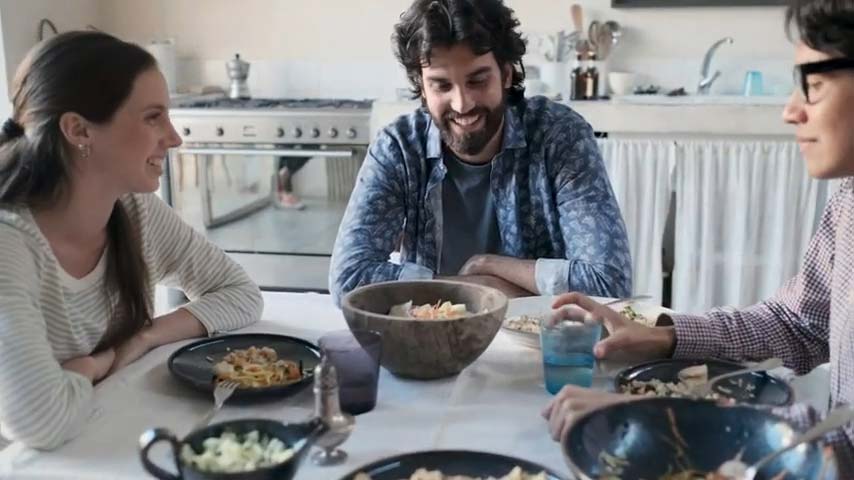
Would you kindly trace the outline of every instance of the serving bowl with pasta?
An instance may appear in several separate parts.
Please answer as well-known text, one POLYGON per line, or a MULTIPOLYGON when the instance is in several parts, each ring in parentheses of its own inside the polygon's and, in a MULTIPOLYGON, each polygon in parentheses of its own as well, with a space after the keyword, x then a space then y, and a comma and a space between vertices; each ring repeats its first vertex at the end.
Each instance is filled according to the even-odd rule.
POLYGON ((349 327, 354 330, 374 330, 382 334, 382 366, 394 374, 403 377, 421 379, 441 378, 456 374, 475 360, 486 350, 500 328, 508 302, 507 297, 497 289, 479 285, 443 280, 422 280, 377 283, 354 289, 342 299, 342 310, 349 327))

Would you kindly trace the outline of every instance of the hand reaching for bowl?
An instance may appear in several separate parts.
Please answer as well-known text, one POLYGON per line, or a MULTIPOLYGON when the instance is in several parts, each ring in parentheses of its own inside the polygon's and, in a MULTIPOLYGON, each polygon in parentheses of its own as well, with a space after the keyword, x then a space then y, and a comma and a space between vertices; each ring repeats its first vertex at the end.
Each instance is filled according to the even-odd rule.
POLYGON ((587 296, 579 293, 568 293, 557 298, 551 307, 556 308, 567 305, 575 305, 589 312, 596 318, 601 320, 609 333, 608 337, 598 342, 594 348, 594 355, 600 359, 614 359, 665 358, 671 356, 672 351, 675 344, 675 330, 671 327, 648 327, 628 319, 620 313, 599 303, 587 296))
POLYGON ((600 391, 566 384, 542 411, 541 415, 548 421, 550 435, 555 441, 559 441, 572 424, 574 422, 588 411, 598 408, 617 403, 629 401, 635 398, 634 396, 600 391))

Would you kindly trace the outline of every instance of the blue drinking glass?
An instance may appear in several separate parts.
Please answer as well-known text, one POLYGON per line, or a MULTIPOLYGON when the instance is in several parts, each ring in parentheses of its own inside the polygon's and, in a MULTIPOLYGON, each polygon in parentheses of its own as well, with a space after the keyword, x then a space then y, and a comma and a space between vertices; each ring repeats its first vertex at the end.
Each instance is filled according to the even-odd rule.
POLYGON ((543 358, 546 391, 554 395, 564 386, 569 384, 585 387, 591 387, 596 362, 593 352, 594 347, 601 337, 602 324, 585 311, 574 307, 565 307, 541 318, 541 346, 543 358))

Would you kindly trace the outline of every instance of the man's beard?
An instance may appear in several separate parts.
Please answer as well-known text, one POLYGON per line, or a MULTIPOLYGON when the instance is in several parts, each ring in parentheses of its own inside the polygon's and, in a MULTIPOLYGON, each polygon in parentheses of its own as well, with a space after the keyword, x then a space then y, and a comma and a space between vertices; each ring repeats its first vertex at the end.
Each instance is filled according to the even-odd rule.
POLYGON ((433 116, 434 120, 439 127, 443 141, 452 151, 458 154, 470 156, 480 154, 501 127, 506 103, 502 102, 493 110, 483 106, 478 106, 463 115, 450 111, 446 113, 440 122, 433 116), (477 115, 485 117, 484 127, 474 132, 460 133, 456 132, 451 125, 452 120, 461 116, 467 116, 477 115))

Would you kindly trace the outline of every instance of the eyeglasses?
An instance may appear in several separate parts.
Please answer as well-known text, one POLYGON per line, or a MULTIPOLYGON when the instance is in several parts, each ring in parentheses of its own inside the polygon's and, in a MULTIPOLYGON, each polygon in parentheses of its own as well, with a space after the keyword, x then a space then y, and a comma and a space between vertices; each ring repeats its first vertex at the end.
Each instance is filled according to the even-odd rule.
POLYGON ((825 73, 842 70, 854 69, 854 59, 850 58, 835 58, 833 59, 795 65, 793 72, 794 81, 796 86, 800 86, 802 92, 807 103, 811 103, 808 80, 809 74, 821 73, 825 73))

